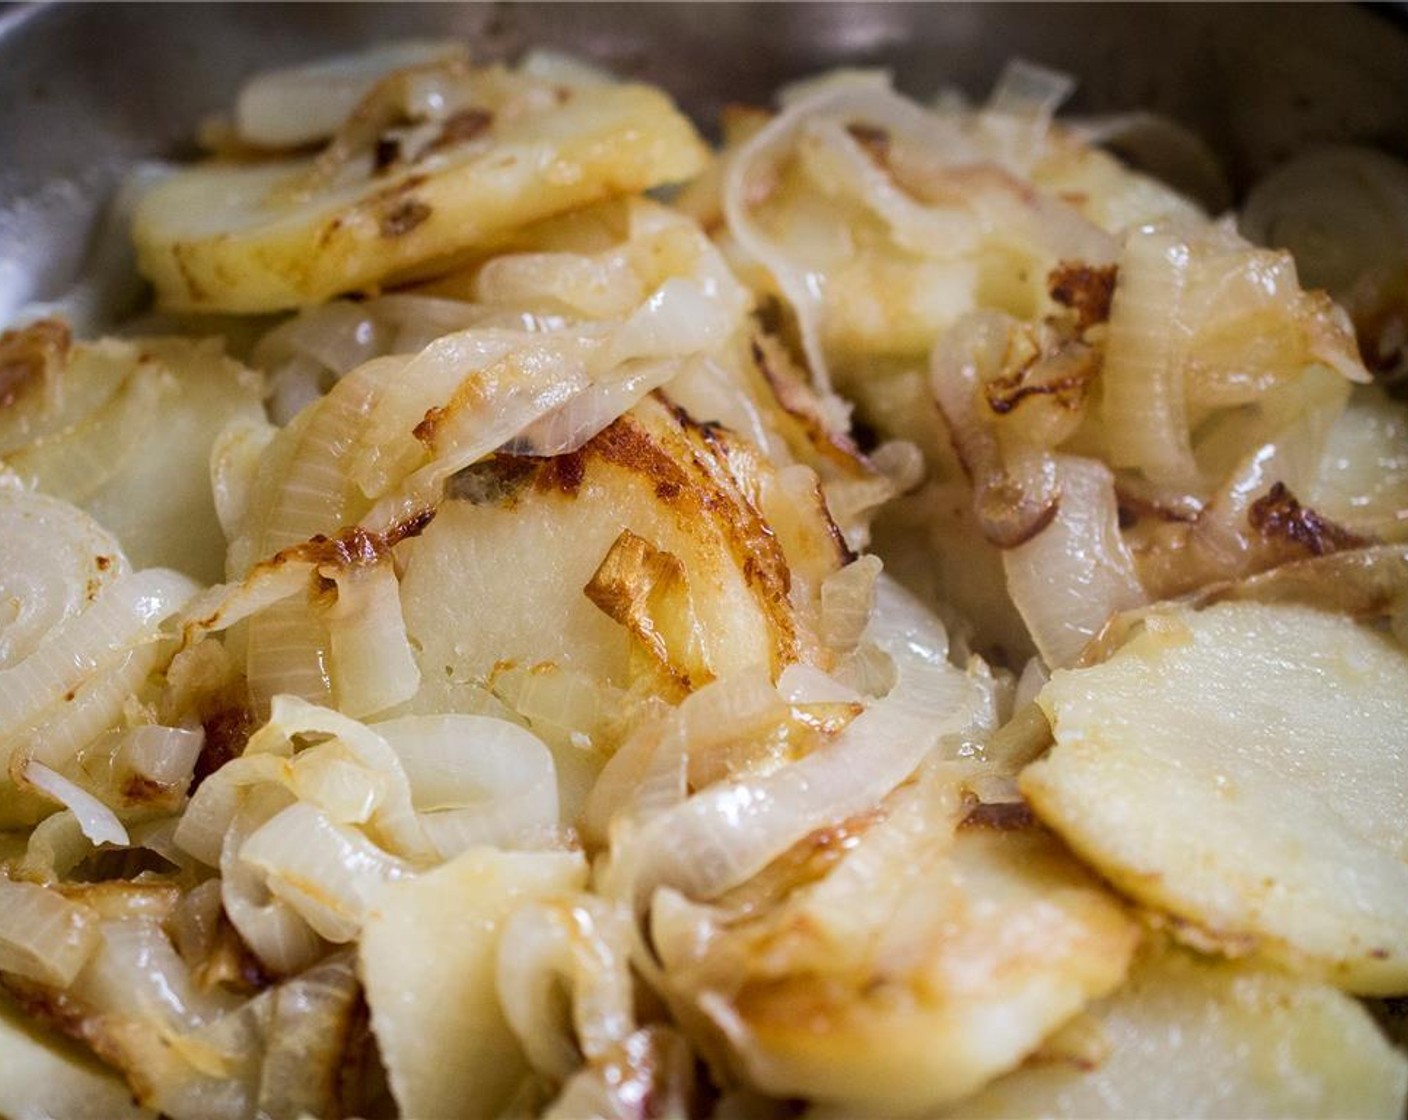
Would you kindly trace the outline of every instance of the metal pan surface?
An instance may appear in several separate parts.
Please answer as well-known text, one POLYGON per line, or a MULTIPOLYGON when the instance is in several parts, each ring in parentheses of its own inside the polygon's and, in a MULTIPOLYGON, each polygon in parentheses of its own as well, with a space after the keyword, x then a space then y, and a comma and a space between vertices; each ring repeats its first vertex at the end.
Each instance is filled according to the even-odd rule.
POLYGON ((227 104, 250 72, 393 38, 451 35, 468 41, 480 57, 511 57, 532 45, 572 51, 667 87, 706 128, 728 101, 763 102, 784 81, 836 65, 889 66, 901 89, 923 96, 947 85, 984 93, 1005 61, 1017 55, 1077 76, 1076 111, 1146 108, 1170 115, 1200 131, 1224 162, 1234 185, 1243 185, 1304 144, 1320 140, 1363 140, 1408 153, 1408 24, 1397 7, 1321 5, 770 3, 650 4, 100 4, 13 4, 0 7, 0 320, 28 300, 53 298, 83 271, 95 221, 127 166, 140 158, 181 153, 202 117, 227 104))

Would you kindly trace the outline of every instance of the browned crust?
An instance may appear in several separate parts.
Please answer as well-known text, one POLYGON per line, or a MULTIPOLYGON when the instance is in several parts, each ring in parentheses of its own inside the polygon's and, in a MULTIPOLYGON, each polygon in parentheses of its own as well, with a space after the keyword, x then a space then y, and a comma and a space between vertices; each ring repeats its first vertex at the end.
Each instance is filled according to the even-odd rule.
POLYGON ((714 679, 708 665, 688 656, 687 636, 669 622, 680 619, 687 627, 693 624, 687 573, 680 559, 627 529, 621 532, 583 590, 588 599, 614 621, 626 628, 662 671, 677 685, 689 692, 714 679))
POLYGON ((21 329, 5 331, 0 337, 0 408, 7 408, 38 386, 66 363, 73 342, 70 328, 60 320, 41 319, 21 329))
POLYGON ((408 198, 398 202, 383 214, 378 227, 381 236, 390 239, 400 237, 414 229, 430 218, 433 209, 420 199, 408 198))
POLYGON ((331 567, 339 569, 373 565, 389 557, 393 548, 403 541, 420 535, 434 518, 436 512, 432 507, 418 511, 391 526, 384 532, 376 532, 357 525, 346 527, 333 537, 318 534, 305 541, 282 550, 259 566, 276 566, 283 563, 298 562, 309 563, 318 568, 331 567))
POLYGON ((1003 832, 1020 830, 1033 827, 1037 824, 1036 816, 1024 801, 1000 803, 991 803, 974 802, 958 825, 959 829, 989 829, 1003 832))
POLYGON ((1043 355, 1038 352, 1013 372, 994 378, 983 385, 984 399, 994 413, 1000 416, 1008 415, 1029 399, 1043 398, 1070 412, 1078 411, 1084 407, 1090 386, 1100 368, 1099 352, 1073 341, 1055 355, 1043 355), (1066 372, 1034 380, 1030 374, 1039 369, 1049 374, 1053 365, 1058 369, 1066 368, 1066 372))
POLYGON ((1369 540, 1325 518, 1314 510, 1301 504, 1283 483, 1277 481, 1266 495, 1253 503, 1248 513, 1248 520, 1254 530, 1269 541, 1281 541, 1298 546, 1314 556, 1363 547, 1368 544, 1369 540))
POLYGON ((1113 295, 1117 280, 1117 265, 1095 267, 1079 262, 1061 261, 1048 275, 1047 283, 1049 294, 1054 301, 1077 312, 1077 330, 1084 331, 1091 327, 1108 321, 1113 295))

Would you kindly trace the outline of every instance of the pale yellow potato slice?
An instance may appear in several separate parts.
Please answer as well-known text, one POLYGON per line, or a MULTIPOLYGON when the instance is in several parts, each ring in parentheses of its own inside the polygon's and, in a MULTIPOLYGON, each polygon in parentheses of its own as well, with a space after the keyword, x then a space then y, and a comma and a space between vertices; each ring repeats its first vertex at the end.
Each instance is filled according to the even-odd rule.
POLYGON ((624 688, 643 674, 664 690, 697 688, 711 679, 760 665, 777 672, 815 646, 810 619, 818 607, 820 581, 846 559, 817 495, 788 509, 788 517, 813 531, 788 533, 763 515, 777 476, 752 451, 719 431, 700 427, 652 396, 572 454, 550 458, 498 456, 474 465, 451 480, 434 519, 422 535, 398 545, 403 612, 424 679, 470 681, 491 685, 506 668, 566 669, 600 683, 624 688))
POLYGON ((22 1014, 6 996, 0 995, 0 1114, 11 1120, 48 1120, 54 1116, 78 1120, 144 1120, 157 1114, 134 1103, 129 1089, 120 1076, 73 1042, 57 1036, 47 1036, 33 1021, 22 1014))
POLYGON ((181 310, 256 312, 303 306, 413 276, 424 276, 521 225, 589 203, 687 178, 701 168, 708 153, 692 127, 662 92, 636 84, 566 88, 490 73, 473 108, 450 120, 414 159, 374 170, 370 155, 353 156, 323 183, 311 158, 250 165, 212 163, 182 172, 156 186, 139 204, 133 231, 141 272, 155 284, 160 305, 181 310))
POLYGON ((1359 1003, 1328 986, 1245 963, 1221 962, 1177 949, 1153 949, 1137 963, 1126 985, 1053 1040, 1036 1058, 955 1107, 950 1115, 972 1120, 990 1117, 1113 1118, 1176 1116, 1188 1118, 1303 1117, 1373 1117, 1394 1120, 1402 1115, 1408 1090, 1408 1060, 1390 1045, 1359 1003))
POLYGON ((1056 747, 1022 774, 1021 787, 1036 812, 1119 889, 1222 940, 1260 949, 1281 962, 1363 995, 1408 992, 1408 655, 1390 640, 1345 618, 1300 607, 1228 602, 1201 612, 1175 611, 1153 616, 1138 635, 1101 666, 1056 673, 1038 698, 1054 729, 1056 747))
POLYGON ((210 584, 223 577, 226 544, 212 494, 211 455, 217 440, 228 424, 263 422, 263 377, 226 356, 220 341, 167 338, 138 340, 109 339, 73 345, 51 373, 53 392, 24 392, 6 419, 5 450, 0 460, 37 490, 83 508, 118 538, 135 568, 172 567, 210 584))
POLYGON ((815 887, 770 919, 726 933, 701 960, 671 959, 678 951, 656 931, 672 980, 690 995, 728 1040, 732 1061, 749 1084, 773 1096, 810 1098, 850 1116, 918 1114, 961 1098, 1017 1064, 1053 1029, 1120 983, 1139 935, 1122 908, 1044 829, 960 829, 951 849, 923 866, 924 845, 892 848, 888 863, 866 853, 864 841, 855 852, 869 870, 848 897, 820 906, 815 887), (843 936, 871 946, 866 959, 851 960, 843 936))
POLYGON ((388 885, 371 912, 359 943, 359 970, 372 1016, 372 1025, 400 1113, 409 1117, 484 1117, 500 1115, 530 1067, 500 1009, 494 973, 500 924, 523 901, 583 889, 587 868, 581 854, 561 852, 512 853, 477 847, 421 877, 388 885))

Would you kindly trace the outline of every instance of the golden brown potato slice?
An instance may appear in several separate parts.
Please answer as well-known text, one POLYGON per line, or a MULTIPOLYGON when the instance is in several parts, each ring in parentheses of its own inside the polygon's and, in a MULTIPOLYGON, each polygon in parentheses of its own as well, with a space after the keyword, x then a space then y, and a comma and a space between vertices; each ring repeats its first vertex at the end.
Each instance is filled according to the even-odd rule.
POLYGON ((422 877, 390 885, 369 917, 359 945, 359 969, 372 1015, 372 1024, 401 1115, 423 1117, 500 1115, 529 1066, 500 1008, 494 980, 499 925, 520 902, 583 888, 587 870, 580 854, 561 852, 511 853, 476 847, 422 877))
POLYGON ((1383 1037, 1361 1005, 1330 987, 1244 963, 1220 962, 1176 949, 1153 949, 1139 960, 1127 984, 1055 1038, 1022 1068, 956 1106, 951 1115, 967 1118, 1034 1116, 1088 1120, 1103 1117, 1376 1117, 1391 1120, 1401 1116, 1408 1090, 1408 1062, 1383 1037))
POLYGON ((454 476, 434 519, 422 535, 401 545, 403 613, 425 679, 492 682, 507 669, 555 666, 603 683, 626 688, 633 677, 632 658, 658 672, 661 688, 695 688, 715 677, 759 665, 776 671, 810 652, 813 614, 819 607, 820 580, 846 558, 815 492, 788 516, 817 530, 812 535, 778 532, 762 514, 779 480, 757 456, 719 430, 694 424, 659 398, 648 398, 574 453, 550 458, 494 456, 454 476))
POLYGON ((727 930, 694 961, 657 921, 656 938, 671 977, 727 1039, 731 1064, 748 1083, 768 1094, 821 1101, 848 1115, 901 1115, 936 1108, 962 1097, 1022 1060, 1054 1028, 1121 982, 1138 934, 1116 902, 1043 829, 961 829, 948 852, 934 856, 932 840, 896 845, 894 836, 866 838, 849 858, 868 869, 844 897, 836 890, 844 863, 826 881, 802 890, 771 916, 727 930))
POLYGON ((707 153, 693 128, 660 91, 639 85, 562 86, 495 68, 464 72, 447 63, 443 72, 410 70, 392 74, 367 96, 321 157, 254 164, 211 163, 182 172, 156 186, 141 202, 133 224, 140 269, 155 285, 163 307, 187 310, 249 312, 306 306, 343 292, 363 290, 404 278, 432 274, 454 259, 524 224, 592 202, 687 178, 700 168, 707 153), (455 111, 418 117, 431 92, 455 111))
POLYGON ((1057 673, 1038 698, 1054 729, 1056 747, 1022 774, 1021 788, 1039 814, 1120 890, 1224 940, 1242 944, 1359 994, 1408 992, 1408 655, 1389 639, 1342 617, 1300 607, 1228 602, 1201 612, 1173 611, 1152 616, 1139 634, 1102 666, 1057 673))

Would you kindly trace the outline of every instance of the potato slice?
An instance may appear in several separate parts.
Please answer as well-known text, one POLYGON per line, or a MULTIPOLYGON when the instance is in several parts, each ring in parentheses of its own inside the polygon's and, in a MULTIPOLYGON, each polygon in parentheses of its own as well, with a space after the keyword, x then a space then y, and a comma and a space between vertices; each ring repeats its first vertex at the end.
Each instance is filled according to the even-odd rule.
MULTIPOLYGON (((565 88, 492 69, 444 79, 471 101, 470 106, 439 123, 437 136, 415 138, 415 156, 378 167, 380 153, 398 144, 390 129, 374 137, 377 153, 330 148, 322 157, 248 165, 213 163, 185 171, 157 185, 140 203, 133 226, 140 270, 155 284, 161 306, 183 310, 251 312, 306 306, 336 295, 442 270, 444 264, 529 222, 596 201, 687 178, 701 168, 707 152, 691 125, 658 90, 634 84, 565 88)), ((373 119, 375 92, 348 121, 355 128, 373 119)))
POLYGON ((586 864, 580 854, 560 852, 512 853, 477 847, 421 877, 389 885, 370 915, 359 943, 359 966, 379 1047, 401 1115, 420 1117, 485 1117, 499 1115, 530 1068, 500 1009, 494 978, 499 924, 522 901, 581 889, 586 883, 586 864))
POLYGON ((211 482, 211 450, 228 423, 254 424, 263 421, 263 377, 225 356, 220 342, 166 338, 127 341, 114 339, 73 345, 55 371, 53 393, 26 392, 5 419, 3 462, 32 487, 81 507, 117 536, 135 567, 172 567, 211 584, 224 576, 225 539, 216 511, 211 482))
POLYGON ((70 1040, 44 1036, 41 1030, 18 1010, 7 996, 0 995, 0 1086, 0 1115, 16 1120, 43 1120, 59 1116, 81 1120, 139 1120, 156 1117, 156 1113, 134 1104, 131 1092, 121 1077, 70 1040))
POLYGON ((678 958, 683 943, 657 925, 656 934, 672 983, 687 991, 728 1040, 733 1063, 751 1085, 771 1095, 805 1097, 839 1108, 846 1115, 902 1115, 945 1106, 1019 1063, 1053 1029, 1122 981, 1138 933, 1117 902, 1042 829, 1001 830, 960 829, 951 850, 920 866, 913 844, 863 840, 852 856, 865 870, 847 898, 808 898, 829 890, 827 881, 801 891, 774 916, 729 930, 696 962, 678 958), (857 944, 868 946, 860 960, 847 950, 857 944))
MULTIPOLYGON (((776 673, 813 645, 807 615, 818 608, 820 580, 846 559, 841 545, 830 535, 830 554, 805 553, 761 514, 777 476, 751 451, 719 430, 698 426, 657 398, 648 398, 573 454, 547 458, 495 456, 453 477, 435 518, 421 536, 401 544, 403 614, 425 678, 493 683, 493 675, 513 665, 565 668, 611 686, 628 687, 642 656, 661 673, 660 687, 696 688, 714 677, 764 664, 776 673)), ((816 494, 809 508, 800 502, 790 516, 825 530, 830 524, 816 494)))
POLYGON ((1332 988, 1246 963, 1219 962, 1180 950, 1155 948, 1142 957, 1124 988, 1092 1008, 1075 1028, 1062 1032, 1030 1063, 957 1106, 951 1115, 967 1118, 1035 1116, 1089 1120, 1099 1117, 1377 1117, 1394 1120, 1402 1115, 1408 1084, 1408 1061, 1386 1041, 1362 1006, 1332 988))
POLYGON ((1255 945, 1276 959, 1364 995, 1408 992, 1408 655, 1388 639, 1341 617, 1300 607, 1228 602, 1200 612, 1181 611, 1152 615, 1141 632, 1102 666, 1056 674, 1038 698, 1054 729, 1056 748, 1022 773, 1021 788, 1038 813, 1119 889, 1221 939, 1255 945))

